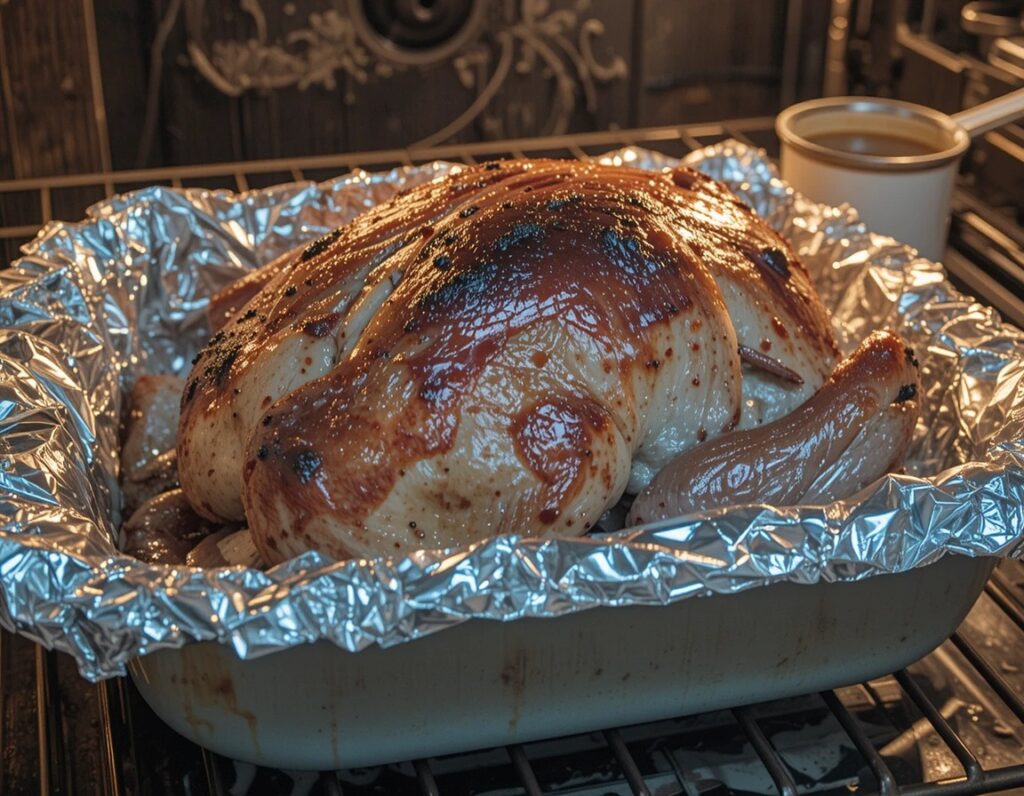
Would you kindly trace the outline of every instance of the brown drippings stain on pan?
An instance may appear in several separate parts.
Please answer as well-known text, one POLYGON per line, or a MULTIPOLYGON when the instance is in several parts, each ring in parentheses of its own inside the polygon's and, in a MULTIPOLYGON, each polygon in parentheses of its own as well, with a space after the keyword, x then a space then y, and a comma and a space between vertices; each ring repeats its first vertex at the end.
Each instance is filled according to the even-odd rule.
POLYGON ((527 657, 525 648, 518 647, 507 651, 506 656, 506 662, 500 673, 500 678, 502 685, 512 698, 512 709, 508 724, 509 735, 515 735, 522 708, 526 681, 527 657))
MULTIPOLYGON (((334 770, 343 768, 340 744, 339 723, 337 714, 339 705, 344 703, 344 694, 342 690, 343 680, 338 677, 339 670, 331 665, 323 670, 323 692, 327 695, 320 709, 328 713, 327 721, 329 725, 330 741, 330 749, 334 770)), ((357 683, 363 678, 361 673, 357 679, 357 683)))
POLYGON ((180 691, 185 720, 198 738, 204 735, 213 736, 214 728, 211 722, 201 718, 195 714, 192 703, 192 694, 187 680, 183 677, 181 683, 182 687, 180 691))
MULTIPOLYGON (((246 722, 252 739, 254 749, 258 756, 262 754, 259 738, 259 722, 255 713, 240 706, 230 673, 223 667, 220 650, 216 648, 212 650, 199 646, 184 648, 181 653, 182 667, 182 684, 185 688, 184 693, 188 694, 188 705, 186 715, 191 714, 195 720, 207 726, 211 735, 214 730, 212 723, 194 716, 191 701, 193 697, 199 702, 213 708, 225 710, 241 718, 246 722)), ((195 727, 193 720, 189 719, 190 724, 195 727)))

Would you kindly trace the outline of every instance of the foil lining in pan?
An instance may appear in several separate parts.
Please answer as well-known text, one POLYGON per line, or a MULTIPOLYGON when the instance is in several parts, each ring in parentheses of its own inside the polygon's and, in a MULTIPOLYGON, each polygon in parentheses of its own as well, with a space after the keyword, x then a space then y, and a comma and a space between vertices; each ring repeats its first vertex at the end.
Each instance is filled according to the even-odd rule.
MULTIPOLYGON (((324 184, 295 184, 241 194, 148 188, 97 204, 82 223, 51 223, 26 249, 26 256, 0 275, 0 623, 76 658, 82 674, 92 680, 122 674, 132 657, 196 640, 218 640, 246 659, 324 638, 350 651, 408 641, 466 620, 549 617, 602 605, 648 605, 788 581, 849 580, 922 566, 950 553, 974 556, 1020 556, 1024 531, 1024 335, 951 287, 939 265, 915 257, 913 250, 866 230, 852 209, 820 206, 793 194, 759 151, 731 142, 691 154, 686 162, 731 185, 801 252, 834 314, 838 338, 848 351, 873 328, 894 327, 910 341, 921 360, 926 396, 906 475, 886 477, 852 499, 830 505, 790 508, 743 506, 598 537, 553 542, 501 536, 462 550, 419 552, 402 559, 334 563, 312 552, 265 572, 233 568, 203 570, 146 564, 118 553, 117 433, 126 388, 142 372, 183 372, 205 337, 202 309, 211 294, 255 266, 335 226, 396 191, 458 167, 440 163, 376 174, 357 172, 324 184)), ((655 169, 677 162, 656 153, 629 148, 606 156, 606 160, 655 169)))

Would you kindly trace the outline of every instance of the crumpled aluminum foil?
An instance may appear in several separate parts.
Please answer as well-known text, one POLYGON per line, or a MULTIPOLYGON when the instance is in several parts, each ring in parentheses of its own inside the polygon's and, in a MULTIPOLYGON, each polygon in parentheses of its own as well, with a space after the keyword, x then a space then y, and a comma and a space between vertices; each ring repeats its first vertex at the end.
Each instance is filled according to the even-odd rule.
MULTIPOLYGON (((729 184, 792 242, 812 270, 827 305, 834 308, 837 337, 848 351, 873 328, 894 327, 912 343, 922 363, 925 404, 905 476, 888 476, 850 501, 796 508, 743 506, 599 537, 554 542, 501 536, 458 551, 422 551, 402 559, 334 563, 312 552, 265 572, 235 568, 203 570, 145 564, 118 553, 117 433, 126 388, 141 372, 183 372, 206 335, 201 314, 208 296, 256 265, 341 223, 399 190, 453 169, 443 162, 380 174, 357 172, 325 184, 294 184, 243 194, 150 188, 99 203, 83 223, 51 223, 26 249, 26 256, 0 275, 0 624, 74 656, 83 675, 93 680, 121 674, 132 657, 198 640, 218 640, 246 659, 323 638, 354 652, 373 644, 394 645, 473 618, 551 617, 600 605, 656 604, 787 581, 849 580, 926 565, 945 555, 1021 556, 1024 533, 1024 333, 1001 323, 996 313, 955 292, 938 265, 915 257, 913 250, 866 230, 853 209, 820 206, 792 193, 760 152, 730 141, 689 155, 686 162, 729 184)), ((653 169, 677 163, 657 153, 628 148, 605 159, 653 169)))

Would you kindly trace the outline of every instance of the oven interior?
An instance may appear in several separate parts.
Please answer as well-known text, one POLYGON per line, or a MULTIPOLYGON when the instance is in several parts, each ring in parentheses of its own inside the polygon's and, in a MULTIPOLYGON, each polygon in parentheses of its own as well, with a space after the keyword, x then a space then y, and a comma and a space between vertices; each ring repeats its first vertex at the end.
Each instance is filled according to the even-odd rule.
MULTIPOLYGON (((1024 791, 1024 564, 1003 562, 959 632, 931 654, 901 672, 827 692, 639 726, 608 726, 589 734, 360 770, 313 772, 275 771, 224 759, 183 740, 156 718, 126 678, 93 685, 80 679, 72 661, 4 631, 0 641, 0 793, 38 793, 393 794, 574 794, 578 796, 810 793, 953 794, 1024 791)), ((0 182, 0 252, 8 262, 43 223, 55 218, 79 218, 88 204, 103 196, 148 184, 245 190, 291 180, 324 179, 357 167, 371 171, 439 159, 469 163, 501 157, 546 156, 583 158, 633 144, 676 156, 731 137, 778 153, 772 116, 503 140, 466 141, 443 145, 185 166, 161 166, 111 172, 16 178, 0 182)), ((953 111, 1024 84, 1024 61, 1016 63, 1024 37, 968 34, 962 23, 963 3, 855 3, 838 1, 828 4, 829 44, 820 54, 823 91, 883 92, 933 105, 955 97, 953 111)), ((1018 124, 988 134, 974 147, 957 192, 945 264, 957 286, 1024 327, 1024 132, 1018 124)), ((778 100, 806 91, 794 54, 784 58, 778 100)))
MULTIPOLYGON (((1004 562, 960 630, 935 652, 901 672, 828 692, 645 725, 604 728, 591 734, 359 770, 315 772, 281 772, 225 759, 180 738, 154 715, 126 678, 91 686, 80 679, 71 660, 5 632, 0 643, 2 792, 75 792, 90 788, 113 793, 481 794, 489 796, 552 793, 582 796, 700 794, 892 793, 985 793, 1024 786, 1024 564, 1004 562)), ((324 178, 355 167, 376 170, 440 159, 467 162, 521 156, 590 157, 627 145, 642 146, 675 156, 730 138, 778 152, 772 118, 452 146, 419 151, 405 149, 290 161, 291 178, 324 178)), ((1009 320, 1024 324, 1024 236, 1011 203, 993 205, 980 197, 976 179, 967 176, 959 189, 946 263, 959 285, 997 307, 1009 320)), ((131 178, 181 185, 192 179, 238 189, 279 183, 281 164, 252 162, 211 169, 207 177, 172 167, 131 178)), ((91 187, 88 176, 64 179, 91 187)), ((51 187, 42 181, 31 188, 42 194, 51 187)))

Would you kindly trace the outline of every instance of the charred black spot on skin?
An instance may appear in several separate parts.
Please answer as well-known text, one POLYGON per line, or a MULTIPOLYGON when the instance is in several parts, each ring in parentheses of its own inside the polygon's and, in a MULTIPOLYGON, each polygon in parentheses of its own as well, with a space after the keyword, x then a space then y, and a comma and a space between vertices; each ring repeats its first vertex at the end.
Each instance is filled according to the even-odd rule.
POLYGON ((791 274, 788 261, 785 252, 776 247, 768 247, 752 255, 751 259, 758 265, 773 272, 784 279, 788 279, 791 274))
POLYGON ((238 318, 236 323, 240 324, 255 317, 256 317, 257 313, 255 309, 251 309, 238 318))
POLYGON ((919 366, 919 362, 915 355, 913 348, 909 347, 905 347, 904 352, 907 362, 917 369, 919 366))
POLYGON ((484 166, 484 170, 490 171, 497 170, 502 168, 502 163, 499 161, 493 161, 487 162, 484 166))
POLYGON ((198 384, 198 380, 192 380, 188 385, 185 396, 185 402, 188 403, 192 401, 194 397, 198 384))
POLYGON ((467 218, 471 216, 476 213, 480 209, 476 206, 470 206, 460 211, 459 216, 462 218, 467 218))
POLYGON ((271 424, 272 420, 272 416, 268 415, 263 418, 262 423, 263 426, 268 426, 271 424))
POLYGON ((293 469, 301 484, 307 484, 316 474, 320 468, 322 463, 321 459, 318 454, 312 451, 302 451, 294 458, 293 469))
POLYGON ((502 252, 506 252, 515 247, 520 246, 530 241, 535 241, 540 239, 543 235, 543 229, 538 223, 518 223, 513 226, 510 232, 506 233, 499 238, 496 244, 497 249, 502 252))
POLYGON ((447 270, 451 265, 451 258, 446 255, 437 255, 433 261, 433 265, 440 270, 447 270))
MULTIPOLYGON (((497 263, 484 261, 456 274, 447 282, 425 296, 419 301, 418 306, 429 309, 450 305, 458 300, 475 299, 484 295, 489 287, 493 282, 499 271, 497 263)), ((419 325, 414 325, 415 330, 419 325)))
POLYGON ((303 332, 307 335, 316 338, 322 338, 331 334, 336 328, 341 318, 340 313, 330 313, 326 315, 308 322, 303 327, 303 332))
POLYGON ((301 256, 301 261, 304 262, 313 258, 324 252, 341 234, 341 229, 339 228, 313 242, 303 252, 301 256))
POLYGON ((284 296, 289 297, 296 295, 298 289, 294 286, 290 286, 284 290, 284 296))
MULTIPOLYGON (((624 236, 619 234, 618 231, 611 227, 606 227, 601 236, 602 245, 607 253, 618 260, 630 256, 639 252, 640 246, 638 240, 632 236, 624 236)), ((652 271, 657 269, 656 264, 652 271)))
POLYGON ((266 446, 261 446, 257 451, 256 455, 258 459, 263 460, 267 458, 269 452, 266 446))
POLYGON ((546 206, 549 211, 553 211, 558 210, 568 205, 577 203, 583 200, 582 195, 576 194, 572 194, 566 197, 555 198, 548 201, 546 206))
POLYGON ((917 397, 917 388, 915 384, 907 384, 902 386, 901 386, 895 401, 894 404, 900 404, 913 399, 917 397))
POLYGON ((237 344, 224 350, 217 350, 213 352, 213 361, 204 370, 204 376, 211 378, 218 387, 223 386, 240 351, 241 346, 237 344))

